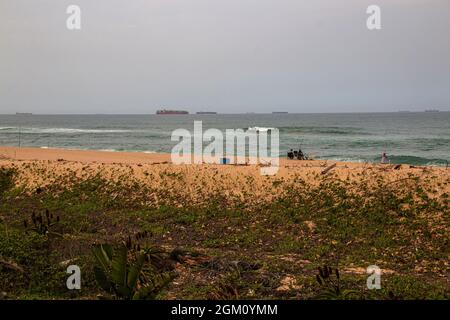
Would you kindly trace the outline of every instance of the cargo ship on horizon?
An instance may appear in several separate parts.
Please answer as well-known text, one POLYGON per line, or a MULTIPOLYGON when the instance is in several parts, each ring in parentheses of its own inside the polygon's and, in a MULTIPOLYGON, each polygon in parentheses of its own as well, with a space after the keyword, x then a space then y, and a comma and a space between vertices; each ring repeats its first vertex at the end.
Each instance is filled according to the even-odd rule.
POLYGON ((156 114, 159 115, 185 115, 190 113, 188 111, 180 110, 169 110, 164 109, 160 110, 157 110, 156 114))

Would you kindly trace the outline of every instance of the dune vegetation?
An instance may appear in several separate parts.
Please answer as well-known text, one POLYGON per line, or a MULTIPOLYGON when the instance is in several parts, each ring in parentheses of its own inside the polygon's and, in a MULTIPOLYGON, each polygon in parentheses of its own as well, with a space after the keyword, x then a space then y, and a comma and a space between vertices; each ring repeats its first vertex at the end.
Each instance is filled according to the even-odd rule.
MULTIPOLYGON (((0 295, 8 299, 214 299, 450 299, 449 263, 450 243, 449 196, 447 192, 450 180, 425 169, 416 174, 408 174, 396 180, 389 179, 385 171, 357 172, 354 177, 343 178, 331 172, 325 175, 314 173, 307 177, 293 173, 288 178, 266 177, 262 184, 271 193, 263 198, 254 189, 253 174, 241 177, 239 192, 224 192, 221 187, 214 189, 205 187, 211 179, 223 182, 228 178, 217 166, 199 166, 197 170, 207 170, 190 181, 182 170, 176 170, 170 165, 160 165, 157 172, 150 166, 124 166, 110 165, 106 171, 92 165, 82 165, 72 170, 67 167, 59 171, 48 169, 45 162, 24 161, 1 166, 0 175, 0 295), (377 264, 382 270, 381 290, 367 290, 366 267, 377 264), (81 270, 81 290, 68 290, 66 285, 68 265, 78 265, 81 270)), ((56 161, 53 166, 65 166, 56 161)))

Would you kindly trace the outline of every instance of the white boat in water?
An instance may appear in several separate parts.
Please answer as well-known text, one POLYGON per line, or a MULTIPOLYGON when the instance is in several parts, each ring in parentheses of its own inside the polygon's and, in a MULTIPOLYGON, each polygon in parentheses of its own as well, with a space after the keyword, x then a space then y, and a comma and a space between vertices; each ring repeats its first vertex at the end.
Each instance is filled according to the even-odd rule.
POLYGON ((275 129, 276 128, 264 127, 250 127, 249 126, 248 131, 256 131, 257 133, 262 132, 269 132, 275 129))

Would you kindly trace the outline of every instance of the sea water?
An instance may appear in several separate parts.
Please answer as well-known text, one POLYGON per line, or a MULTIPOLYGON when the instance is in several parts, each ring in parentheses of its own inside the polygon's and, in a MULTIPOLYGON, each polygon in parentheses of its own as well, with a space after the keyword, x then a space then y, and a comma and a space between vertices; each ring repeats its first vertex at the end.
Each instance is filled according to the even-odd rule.
POLYGON ((204 130, 209 128, 226 129, 247 129, 252 127, 271 128, 278 128, 280 135, 280 153, 283 157, 288 150, 301 148, 303 152, 316 159, 327 159, 362 162, 369 161, 379 161, 383 152, 387 152, 391 163, 406 163, 418 165, 437 165, 446 166, 450 156, 450 112, 402 112, 397 113, 353 113, 319 114, 230 114, 204 115, 23 115, 0 115, 0 145, 96 150, 110 151, 163 152, 170 152, 176 143, 170 140, 173 129, 184 128, 192 132, 194 120, 202 120, 204 130))

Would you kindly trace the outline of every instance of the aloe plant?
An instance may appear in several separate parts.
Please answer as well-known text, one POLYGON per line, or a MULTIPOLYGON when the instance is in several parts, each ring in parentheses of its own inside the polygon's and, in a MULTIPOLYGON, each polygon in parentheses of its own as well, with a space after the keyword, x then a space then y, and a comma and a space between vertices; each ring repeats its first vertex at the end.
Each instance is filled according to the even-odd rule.
POLYGON ((135 252, 129 250, 126 245, 122 245, 115 249, 110 245, 104 244, 93 247, 93 252, 98 265, 94 267, 94 271, 97 282, 102 289, 113 295, 114 298, 129 300, 144 300, 155 299, 164 287, 165 287, 172 281, 173 277, 171 274, 160 274, 154 271, 151 267, 146 269, 145 266, 149 259, 150 253, 149 249, 140 250, 135 252))

